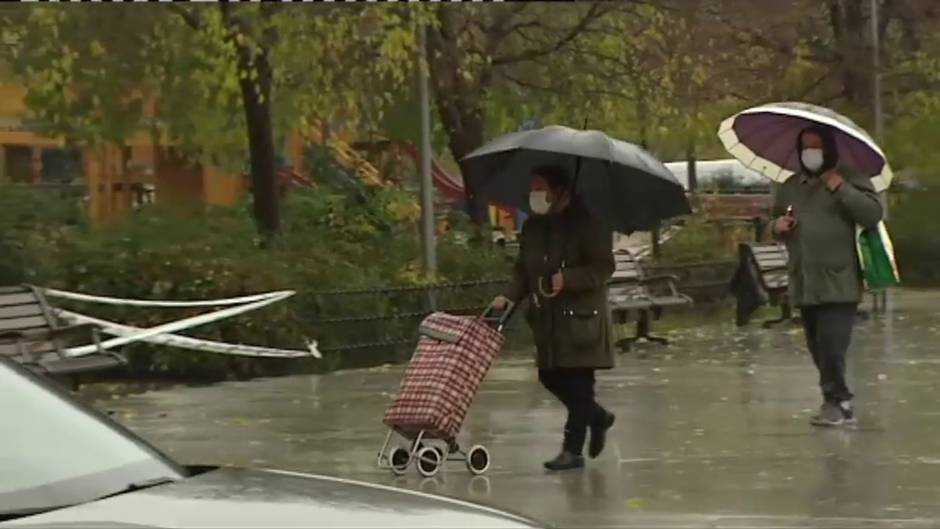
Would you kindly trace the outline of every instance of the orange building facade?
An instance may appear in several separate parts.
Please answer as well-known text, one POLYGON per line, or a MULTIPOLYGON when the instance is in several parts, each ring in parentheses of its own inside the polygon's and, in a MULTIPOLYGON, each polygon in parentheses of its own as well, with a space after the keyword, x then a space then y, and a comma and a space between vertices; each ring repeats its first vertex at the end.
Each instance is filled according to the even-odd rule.
MULTIPOLYGON (((86 211, 94 224, 103 225, 124 218, 141 205, 154 202, 180 207, 229 206, 245 196, 250 186, 247 176, 188 161, 179 156, 170 145, 155 145, 150 135, 141 133, 120 145, 90 147, 69 145, 61 138, 51 138, 38 133, 28 121, 24 86, 0 83, 0 184, 32 184, 81 186, 84 190, 86 211)), ((313 185, 314 180, 303 165, 305 148, 308 144, 318 144, 328 148, 335 161, 367 186, 389 185, 381 171, 354 145, 355 132, 351 130, 331 130, 327 127, 317 127, 305 134, 294 133, 288 139, 284 150, 290 170, 279 169, 283 191, 290 185, 313 185)), ((416 199, 402 214, 402 220, 417 220, 420 209, 416 199)))
POLYGON ((220 169, 187 162, 175 154, 172 147, 155 145, 149 135, 141 134, 122 145, 99 147, 77 147, 68 145, 60 138, 52 138, 36 133, 26 120, 25 89, 20 85, 0 85, 0 184, 26 184, 79 185, 85 188, 86 208, 91 220, 99 225, 123 218, 139 205, 156 201, 182 205, 228 205, 238 200, 247 190, 247 180, 243 175, 226 173, 220 169))

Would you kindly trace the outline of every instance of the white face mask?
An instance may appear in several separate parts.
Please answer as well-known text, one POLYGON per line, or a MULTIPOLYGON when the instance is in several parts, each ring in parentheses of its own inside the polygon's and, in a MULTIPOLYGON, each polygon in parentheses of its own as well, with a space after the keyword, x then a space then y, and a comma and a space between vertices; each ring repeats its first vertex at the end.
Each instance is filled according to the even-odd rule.
POLYGON ((801 154, 801 160, 804 166, 809 170, 814 172, 819 170, 823 166, 824 158, 823 150, 818 148, 805 148, 801 154))
POLYGON ((551 204, 548 200, 548 193, 545 191, 530 191, 529 202, 531 211, 535 214, 540 215, 546 215, 550 210, 551 204))

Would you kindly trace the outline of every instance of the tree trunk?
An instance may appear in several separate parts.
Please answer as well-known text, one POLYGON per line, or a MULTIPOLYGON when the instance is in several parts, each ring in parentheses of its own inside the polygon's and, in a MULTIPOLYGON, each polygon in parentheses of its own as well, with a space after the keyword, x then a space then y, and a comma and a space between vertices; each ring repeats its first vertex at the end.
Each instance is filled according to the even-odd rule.
POLYGON ((687 147, 686 153, 687 165, 687 174, 689 193, 696 193, 698 186, 695 141, 690 141, 687 147))
POLYGON ((467 203, 467 212, 473 224, 484 228, 489 225, 488 204, 479 194, 479 183, 480 177, 472 172, 465 162, 461 159, 477 147, 468 147, 472 145, 480 146, 484 140, 481 122, 479 134, 468 134, 455 138, 451 142, 451 149, 452 154, 458 162, 464 182, 465 196, 467 203))
POLYGON ((235 17, 227 3, 220 3, 220 7, 228 38, 236 47, 240 90, 245 114, 249 148, 250 171, 253 212, 257 228, 265 244, 280 234, 280 199, 272 118, 271 101, 273 74, 269 54, 274 34, 265 32, 260 42, 248 43, 239 41, 237 35, 247 33, 243 21, 235 17))
POLYGON ((456 43, 457 23, 453 18, 455 11, 441 8, 438 12, 439 26, 428 29, 426 47, 431 85, 438 113, 448 137, 450 151, 459 164, 464 183, 467 212, 472 222, 480 231, 479 235, 485 233, 489 220, 486 203, 478 194, 479 176, 473 174, 461 159, 484 142, 485 120, 481 102, 483 83, 465 78, 461 72, 466 70, 466 54, 456 43))
POLYGON ((251 80, 251 76, 243 76, 240 82, 240 86, 245 113, 249 144, 251 186, 253 198, 253 212, 259 232, 265 238, 273 238, 280 233, 280 201, 276 171, 276 153, 273 135, 271 104, 271 95, 272 73, 266 49, 255 53, 247 47, 239 47, 239 69, 243 72, 256 71, 256 81, 251 80))
POLYGON ((841 59, 840 63, 843 94, 848 101, 859 107, 871 107, 873 99, 872 60, 872 43, 869 37, 870 31, 869 22, 861 0, 830 0, 828 5, 830 22, 835 40, 835 46, 841 59))
POLYGON ((640 145, 643 149, 649 149, 649 111, 645 95, 640 87, 638 90, 636 105, 638 118, 640 125, 639 135, 640 145))

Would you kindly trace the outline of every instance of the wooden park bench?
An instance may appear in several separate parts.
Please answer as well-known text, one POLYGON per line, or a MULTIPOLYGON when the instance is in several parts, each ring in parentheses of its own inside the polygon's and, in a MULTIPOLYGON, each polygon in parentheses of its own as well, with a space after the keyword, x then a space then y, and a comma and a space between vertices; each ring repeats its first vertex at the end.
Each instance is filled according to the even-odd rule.
MULTIPOLYGON (((771 306, 779 306, 781 311, 779 318, 765 321, 762 326, 769 328, 777 324, 789 321, 798 321, 799 318, 794 315, 791 301, 789 297, 788 254, 786 247, 783 243, 742 243, 739 248, 741 264, 750 268, 750 272, 757 282, 759 287, 771 306)), ((857 315, 861 320, 867 320, 870 316, 868 312, 859 308, 857 315)), ((878 311, 877 292, 867 291, 873 298, 874 309, 878 311)), ((740 319, 740 312, 738 325, 745 324, 740 319)))
MULTIPOLYGON (((780 243, 742 243, 739 247, 740 264, 748 270, 757 283, 763 297, 765 296, 770 305, 780 307, 781 313, 779 318, 765 321, 763 325, 768 328, 774 325, 794 319, 788 292, 788 253, 785 245, 780 243)), ((739 320, 739 326, 743 323, 739 320)))
POLYGON ((616 341, 616 345, 624 351, 628 351, 633 343, 641 339, 657 343, 668 344, 667 338, 651 335, 651 322, 655 319, 659 319, 666 308, 692 304, 692 298, 678 292, 676 285, 678 278, 670 275, 647 276, 644 270, 633 254, 626 250, 614 251, 616 266, 609 284, 609 306, 613 324, 627 324, 632 313, 636 312, 636 335, 616 341))
POLYGON ((0 287, 0 355, 10 357, 34 371, 50 375, 69 375, 112 368, 126 363, 125 359, 119 354, 100 349, 100 336, 96 325, 88 324, 61 326, 41 290, 30 286, 0 287), (69 357, 64 353, 65 343, 75 339, 90 341, 99 347, 96 353, 78 357, 69 357))
POLYGON ((767 194, 701 194, 699 198, 701 210, 708 222, 717 224, 732 223, 738 223, 751 224, 755 240, 760 241, 764 233, 766 225, 769 221, 769 214, 771 203, 771 196, 767 194))

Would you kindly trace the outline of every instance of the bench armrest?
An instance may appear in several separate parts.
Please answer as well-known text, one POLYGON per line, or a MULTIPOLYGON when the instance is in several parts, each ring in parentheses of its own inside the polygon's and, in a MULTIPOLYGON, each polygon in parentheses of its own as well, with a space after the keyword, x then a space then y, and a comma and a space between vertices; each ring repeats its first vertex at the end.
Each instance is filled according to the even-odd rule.
POLYGON ((607 286, 632 285, 640 285, 643 281, 639 279, 634 277, 635 278, 610 278, 607 282, 607 286))
POLYGON ((82 323, 53 329, 49 331, 49 336, 53 338, 65 338, 70 337, 96 335, 99 328, 97 325, 90 323, 82 323))
POLYGON ((672 282, 674 283, 679 281, 678 276, 670 274, 663 274, 659 275, 644 277, 640 282, 644 284, 655 283, 672 282))

